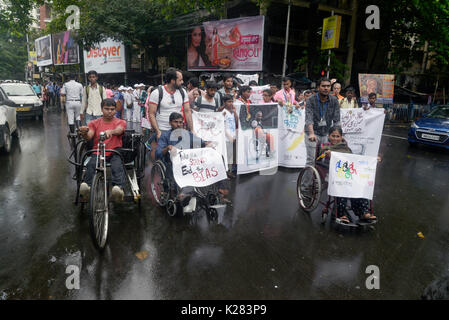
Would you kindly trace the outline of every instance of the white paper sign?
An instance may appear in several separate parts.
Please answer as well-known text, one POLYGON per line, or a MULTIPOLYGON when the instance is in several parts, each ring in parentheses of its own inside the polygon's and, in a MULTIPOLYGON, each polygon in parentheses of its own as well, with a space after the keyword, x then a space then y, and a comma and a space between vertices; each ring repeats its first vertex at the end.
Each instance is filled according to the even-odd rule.
POLYGON ((307 153, 305 143, 305 133, 304 129, 305 121, 305 110, 303 109, 292 108, 292 112, 289 112, 286 106, 280 107, 279 105, 279 166, 281 166, 293 168, 304 167, 307 159, 307 153))
POLYGON ((226 142, 224 117, 223 112, 206 112, 202 113, 200 112, 192 111, 193 128, 196 136, 200 138, 205 141, 212 141, 216 142, 214 149, 223 155, 225 162, 226 167, 227 165, 227 153, 226 142))
POLYGON ((151 124, 148 120, 147 118, 143 117, 142 116, 141 123, 141 127, 144 128, 151 129, 151 124))
POLYGON ((377 163, 377 157, 365 156, 344 153, 332 152, 329 165, 329 175, 328 194, 331 196, 351 198, 362 198, 372 200, 373 196, 377 163))
POLYGON ((361 108, 352 108, 350 109, 340 109, 340 113, 341 125, 343 133, 361 133, 365 126, 365 116, 364 118, 365 111, 361 108))
POLYGON ((178 150, 176 156, 172 157, 173 172, 176 183, 182 188, 187 186, 198 187, 203 187, 211 185, 222 180, 227 179, 226 169, 223 160, 222 155, 213 149, 207 147, 205 148, 178 150))
POLYGON ((366 111, 362 109, 364 114, 364 127, 362 132, 354 133, 347 133, 344 137, 348 144, 354 154, 365 155, 377 157, 381 140, 385 116, 383 109, 370 109, 366 111))
POLYGON ((252 86, 251 89, 252 89, 250 98, 249 98, 250 100, 253 104, 264 103, 263 100, 263 91, 267 89, 271 89, 269 85, 265 85, 263 86, 252 86))
POLYGON ((243 81, 243 85, 249 85, 249 82, 254 80, 255 81, 258 83, 259 75, 257 74, 249 75, 237 74, 236 77, 243 81))

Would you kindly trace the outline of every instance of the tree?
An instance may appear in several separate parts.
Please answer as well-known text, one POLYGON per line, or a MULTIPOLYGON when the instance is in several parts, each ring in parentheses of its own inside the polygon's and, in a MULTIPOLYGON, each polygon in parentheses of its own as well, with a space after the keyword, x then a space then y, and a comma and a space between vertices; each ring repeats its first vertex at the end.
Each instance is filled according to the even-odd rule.
POLYGON ((5 32, 6 33, 0 33, 0 79, 24 80, 25 64, 27 60, 26 40, 24 36, 19 37, 13 34, 5 32))
POLYGON ((33 21, 30 12, 33 7, 37 5, 43 4, 44 0, 5 0, 0 6, 0 33, 9 33, 15 36, 20 36, 25 34, 28 30, 33 21))
MULTIPOLYGON (((389 62, 389 71, 395 73, 401 73, 412 65, 420 55, 426 41, 428 42, 428 51, 433 53, 431 58, 435 64, 439 66, 440 70, 445 70, 449 64, 449 0, 443 0, 360 0, 359 8, 360 8, 359 16, 366 16, 364 12, 365 8, 369 5, 376 4, 380 9, 380 30, 374 30, 370 31, 372 37, 376 39, 376 48, 375 53, 391 51, 389 62)), ((370 64, 371 67, 376 56, 374 56, 370 64)))

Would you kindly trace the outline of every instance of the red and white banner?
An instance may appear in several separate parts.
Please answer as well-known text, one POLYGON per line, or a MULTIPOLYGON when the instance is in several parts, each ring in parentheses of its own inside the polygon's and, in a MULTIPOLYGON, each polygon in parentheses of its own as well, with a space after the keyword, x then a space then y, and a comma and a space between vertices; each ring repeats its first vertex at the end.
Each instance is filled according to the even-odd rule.
POLYGON ((122 73, 126 72, 125 55, 125 48, 123 43, 109 39, 106 41, 101 43, 97 46, 92 48, 88 51, 84 51, 84 65, 86 74, 89 70, 93 70, 100 74, 109 73, 122 73))
POLYGON ((252 17, 248 17, 224 20, 205 22, 201 25, 194 27, 189 34, 188 39, 187 62, 189 71, 225 70, 232 71, 262 71, 263 53, 264 23, 264 16, 256 16, 252 17))

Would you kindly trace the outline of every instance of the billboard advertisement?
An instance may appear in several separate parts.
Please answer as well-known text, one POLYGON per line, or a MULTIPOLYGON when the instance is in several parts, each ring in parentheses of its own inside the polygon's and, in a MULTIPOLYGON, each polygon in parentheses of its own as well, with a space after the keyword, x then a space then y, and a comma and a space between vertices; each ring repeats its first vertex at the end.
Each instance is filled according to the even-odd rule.
POLYGON ((394 75, 384 74, 359 74, 360 101, 365 103, 368 102, 368 95, 373 92, 377 94, 377 104, 392 104, 394 95, 394 75))
POLYGON ((77 44, 74 39, 74 32, 71 30, 52 35, 53 39, 53 61, 54 65, 62 65, 79 64, 79 48, 77 44))
POLYGON ((253 17, 248 17, 224 20, 205 22, 189 31, 188 38, 187 59, 188 71, 194 71, 221 70, 226 71, 262 71, 263 55, 264 16, 255 16, 253 17))
POLYGON ((104 42, 101 42, 98 46, 93 47, 88 51, 84 51, 84 67, 86 73, 91 70, 95 70, 98 74, 113 73, 125 73, 126 71, 125 48, 123 43, 109 39, 104 42))
POLYGON ((43 66, 52 65, 53 61, 52 60, 52 58, 51 35, 46 35, 48 36, 41 37, 35 40, 35 47, 37 59, 37 66, 39 67, 43 66))

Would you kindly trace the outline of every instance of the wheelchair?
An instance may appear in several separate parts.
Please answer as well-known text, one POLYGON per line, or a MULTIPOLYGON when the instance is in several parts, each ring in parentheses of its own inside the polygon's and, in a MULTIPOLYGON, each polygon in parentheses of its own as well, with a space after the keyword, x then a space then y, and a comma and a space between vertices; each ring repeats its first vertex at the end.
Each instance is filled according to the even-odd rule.
MULTIPOLYGON (((344 215, 349 218, 349 223, 341 221, 337 216, 337 201, 336 197, 327 195, 329 167, 329 163, 325 161, 324 153, 315 160, 315 165, 313 166, 308 165, 300 171, 297 181, 297 195, 300 207, 306 212, 310 213, 315 211, 318 206, 322 206, 321 211, 321 224, 324 226, 330 214, 332 223, 346 227, 355 228, 363 227, 375 224, 378 220, 370 220, 370 221, 362 219, 355 221, 355 214, 350 206, 346 205, 344 215)), ((373 214, 372 200, 369 200, 370 213, 373 214)), ((317 146, 317 156, 321 150, 319 146, 317 146)))
POLYGON ((136 134, 134 130, 126 129, 122 139, 122 147, 114 150, 105 149, 105 145, 106 135, 101 131, 99 141, 97 148, 92 148, 92 141, 81 140, 77 142, 68 159, 69 163, 75 166, 75 174, 74 178, 77 184, 75 200, 75 205, 81 204, 81 210, 82 212, 87 202, 89 206, 88 215, 91 235, 95 245, 101 250, 105 247, 108 234, 108 218, 110 210, 111 181, 110 164, 106 162, 106 151, 119 156, 122 165, 125 172, 126 185, 124 191, 125 194, 124 201, 137 203, 140 211, 141 207, 141 196, 140 189, 145 173, 145 147, 142 141, 140 134, 136 134), (96 165, 95 174, 92 183, 89 200, 83 198, 80 194, 80 186, 83 181, 87 169, 87 165, 90 160, 93 153, 99 154, 96 165))
POLYGON ((189 195, 182 199, 179 199, 178 195, 180 194, 181 190, 176 183, 172 175, 167 174, 169 169, 162 160, 157 160, 153 165, 150 175, 151 175, 151 192, 156 202, 160 207, 164 207, 167 214, 171 217, 190 214, 192 218, 197 217, 204 210, 209 221, 217 221, 218 217, 218 209, 227 207, 226 205, 220 204, 220 196, 218 183, 204 187, 187 187, 189 195), (182 209, 189 204, 191 198, 194 198, 195 207, 192 212, 186 213, 182 209))

